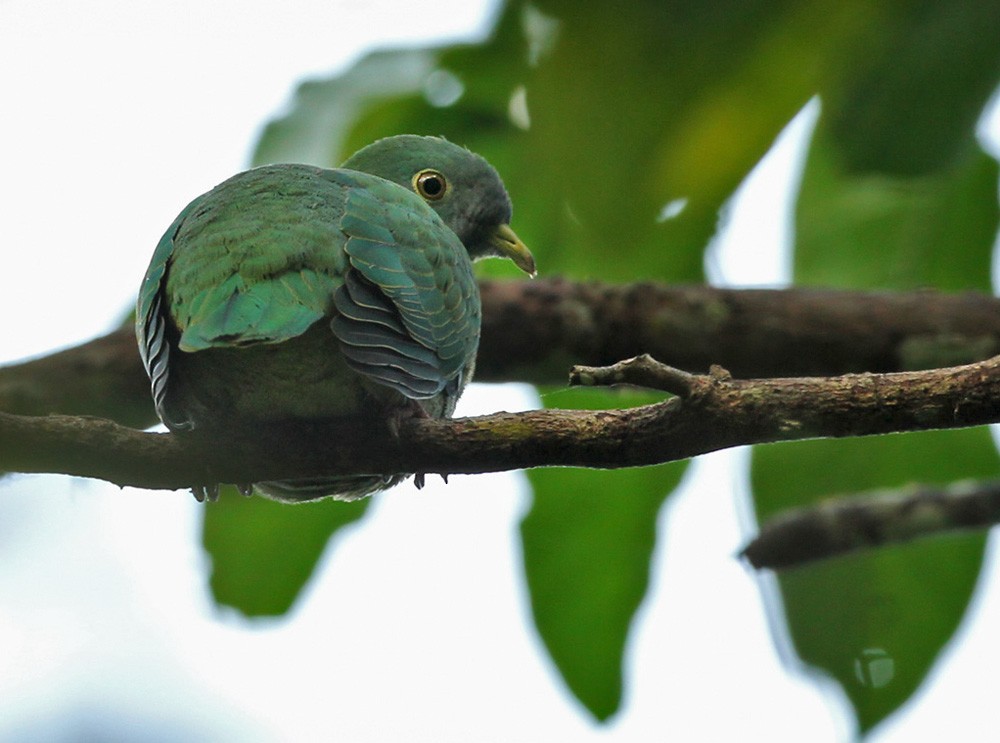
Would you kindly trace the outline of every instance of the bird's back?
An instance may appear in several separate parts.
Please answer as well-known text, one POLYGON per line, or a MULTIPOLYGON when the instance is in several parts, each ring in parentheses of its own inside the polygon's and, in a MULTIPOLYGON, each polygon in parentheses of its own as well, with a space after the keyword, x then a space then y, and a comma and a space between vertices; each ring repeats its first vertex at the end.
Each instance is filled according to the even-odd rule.
POLYGON ((172 318, 181 334, 177 345, 183 351, 192 352, 214 347, 238 346, 256 343, 278 343, 302 334, 308 327, 331 311, 333 292, 341 285, 348 266, 344 247, 347 238, 339 227, 344 211, 347 187, 332 171, 300 165, 263 166, 227 180, 201 198, 173 236, 173 248, 165 291, 172 318))

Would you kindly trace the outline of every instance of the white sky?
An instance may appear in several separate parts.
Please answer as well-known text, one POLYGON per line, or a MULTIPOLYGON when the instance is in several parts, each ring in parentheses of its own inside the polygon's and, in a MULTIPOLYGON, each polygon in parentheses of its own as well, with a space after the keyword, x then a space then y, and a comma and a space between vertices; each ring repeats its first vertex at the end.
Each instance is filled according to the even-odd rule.
MULTIPOLYGON (((651 596, 639 614, 629 649, 625 709, 609 726, 596 727, 566 694, 531 627, 515 530, 526 503, 522 476, 511 474, 433 481, 419 495, 408 484, 380 497, 363 525, 338 540, 289 618, 248 624, 214 607, 205 591, 206 562, 198 543, 200 506, 184 494, 141 492, 55 476, 0 479, 0 740, 116 739, 120 740, 573 741, 718 740, 837 741, 846 734, 833 702, 779 665, 767 627, 758 582, 733 557, 744 541, 733 494, 745 487, 743 451, 702 457, 661 517, 651 596)), ((186 201, 242 168, 261 124, 285 104, 297 79, 340 69, 367 47, 481 36, 493 9, 492 2, 399 3, 388 0, 172 2, 0 0, 0 192, 3 262, 0 271, 0 362, 83 341, 116 325, 127 310, 158 237, 186 201)), ((991 693, 1000 609, 993 566, 963 642, 940 665, 936 683, 878 740, 988 739, 991 693)), ((788 207, 768 191, 793 171, 795 140, 810 127, 808 112, 733 210, 732 240, 720 240, 712 277, 733 285, 787 281, 783 258, 772 251, 756 252, 749 262, 736 246, 779 244, 788 207)), ((459 411, 468 414, 535 406, 529 389, 474 386, 459 411)))

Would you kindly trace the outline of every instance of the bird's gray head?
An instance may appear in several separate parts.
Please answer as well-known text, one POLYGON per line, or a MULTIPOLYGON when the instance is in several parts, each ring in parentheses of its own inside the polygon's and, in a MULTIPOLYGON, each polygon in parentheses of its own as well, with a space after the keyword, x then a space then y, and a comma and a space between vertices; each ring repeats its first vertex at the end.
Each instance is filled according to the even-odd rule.
POLYGON ((466 149, 441 138, 415 135, 399 135, 379 140, 359 150, 344 163, 343 167, 379 176, 413 190, 426 201, 458 236, 473 259, 489 256, 509 257, 525 272, 535 275, 535 264, 532 255, 509 226, 512 210, 510 198, 497 172, 485 159, 466 149))

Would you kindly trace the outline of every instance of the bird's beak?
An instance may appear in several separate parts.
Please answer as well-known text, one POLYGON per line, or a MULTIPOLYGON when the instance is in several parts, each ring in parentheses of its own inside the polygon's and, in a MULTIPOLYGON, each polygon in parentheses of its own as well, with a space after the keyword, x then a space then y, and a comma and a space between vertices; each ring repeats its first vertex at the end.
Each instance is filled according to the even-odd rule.
POLYGON ((501 224, 491 237, 491 243, 501 257, 509 258, 522 270, 534 279, 537 272, 534 258, 530 251, 511 228, 505 224, 501 224))

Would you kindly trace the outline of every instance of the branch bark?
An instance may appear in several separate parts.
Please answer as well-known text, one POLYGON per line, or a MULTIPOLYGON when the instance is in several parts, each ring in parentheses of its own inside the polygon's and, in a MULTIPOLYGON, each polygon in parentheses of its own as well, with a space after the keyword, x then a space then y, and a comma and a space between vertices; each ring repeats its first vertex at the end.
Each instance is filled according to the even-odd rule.
POLYGON ((788 569, 819 560, 892 543, 899 543, 950 532, 990 527, 1000 522, 1000 483, 966 483, 944 488, 921 487, 903 492, 889 491, 828 499, 816 506, 794 509, 773 518, 763 525, 760 532, 743 551, 742 555, 755 568, 788 569))
POLYGON ((440 421, 418 420, 404 422, 397 438, 380 429, 362 430, 333 422, 236 433, 224 440, 208 440, 199 435, 143 433, 106 420, 63 416, 31 417, 0 413, 0 469, 19 472, 50 472, 104 479, 117 484, 163 489, 338 474, 413 472, 466 474, 545 466, 616 467, 641 466, 681 459, 732 446, 819 437, 857 436, 976 425, 1000 421, 1000 357, 965 366, 916 372, 846 375, 837 377, 736 380, 718 367, 710 375, 690 375, 643 356, 608 369, 577 367, 571 375, 576 384, 639 383, 682 393, 661 403, 623 410, 587 411, 536 411, 440 421))

